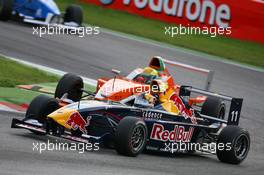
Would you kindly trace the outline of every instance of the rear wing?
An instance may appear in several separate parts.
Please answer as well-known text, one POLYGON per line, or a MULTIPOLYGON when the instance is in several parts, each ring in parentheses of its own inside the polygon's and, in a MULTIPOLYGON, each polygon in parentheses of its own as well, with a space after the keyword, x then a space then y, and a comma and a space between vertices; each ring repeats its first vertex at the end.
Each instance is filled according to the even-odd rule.
POLYGON ((188 70, 196 72, 204 75, 207 76, 206 81, 204 88, 204 89, 208 91, 209 89, 210 91, 210 89, 214 75, 214 71, 210 70, 197 67, 182 63, 176 61, 172 61, 165 59, 163 59, 164 63, 168 64, 169 65, 178 67, 188 70))
MULTIPOLYGON (((241 98, 237 98, 215 93, 199 89, 191 87, 192 86, 181 86, 180 91, 180 96, 190 96, 192 92, 207 96, 211 96, 219 98, 230 102, 230 106, 228 114, 227 120, 223 120, 214 118, 214 120, 219 120, 219 121, 227 124, 228 125, 238 125, 239 123, 241 112, 243 101, 243 99, 241 98)), ((200 115, 203 117, 212 119, 212 117, 203 115, 200 115)))

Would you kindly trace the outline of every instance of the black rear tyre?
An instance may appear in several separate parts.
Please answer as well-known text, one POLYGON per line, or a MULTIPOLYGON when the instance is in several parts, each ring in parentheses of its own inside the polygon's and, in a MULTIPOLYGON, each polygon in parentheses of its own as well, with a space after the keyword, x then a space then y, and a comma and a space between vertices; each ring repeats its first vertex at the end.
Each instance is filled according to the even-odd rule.
POLYGON ((221 119, 224 119, 225 115, 226 108, 225 105, 224 101, 219 98, 215 97, 212 97, 208 96, 202 107, 201 114, 202 114, 214 117, 221 119))
POLYGON ((0 0, 0 20, 5 21, 9 20, 12 14, 14 0, 0 0))
POLYGON ((74 22, 78 24, 80 26, 82 25, 83 19, 83 12, 81 7, 77 5, 71 5, 67 7, 66 10, 64 18, 64 22, 74 22))
POLYGON ((82 78, 78 76, 71 73, 67 73, 69 74, 65 74, 59 81, 56 88, 55 93, 55 98, 60 98, 65 94, 67 93, 68 94, 67 98, 72 100, 73 101, 80 101, 80 100, 82 96, 82 90, 84 86, 84 84, 82 78))
POLYGON ((217 143, 218 147, 217 152, 217 156, 219 160, 226 163, 237 164, 241 163, 247 156, 248 153, 250 148, 250 138, 249 133, 245 130, 237 126, 233 126, 229 125, 231 126, 226 126, 220 133, 218 137, 217 143), (225 145, 224 149, 220 149, 219 144, 225 145), (229 146, 226 145, 229 144, 229 146))
MULTIPOLYGON (((51 113, 59 108, 59 105, 58 101, 54 98, 44 95, 39 95, 32 100, 26 112, 26 116, 25 119, 33 119, 37 120, 45 126, 46 124, 47 119, 47 115, 51 113)), ((43 134, 35 131, 31 131, 37 134, 43 134)))
POLYGON ((124 117, 120 122, 117 128, 115 135, 115 148, 118 153, 124 155, 134 157, 141 153, 144 149, 146 144, 147 134, 147 129, 146 125, 144 121, 136 117, 124 117))

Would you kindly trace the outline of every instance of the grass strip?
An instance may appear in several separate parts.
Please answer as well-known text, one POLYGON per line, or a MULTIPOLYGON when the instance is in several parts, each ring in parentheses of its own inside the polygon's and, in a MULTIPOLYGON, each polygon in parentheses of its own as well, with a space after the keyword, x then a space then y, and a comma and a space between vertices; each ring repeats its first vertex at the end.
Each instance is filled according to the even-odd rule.
POLYGON ((18 63, 14 61, 9 60, 2 57, 0 57, 0 87, 15 87, 16 85, 27 84, 32 84, 48 82, 57 82, 59 78, 59 77, 56 76, 40 70, 27 66, 18 63))

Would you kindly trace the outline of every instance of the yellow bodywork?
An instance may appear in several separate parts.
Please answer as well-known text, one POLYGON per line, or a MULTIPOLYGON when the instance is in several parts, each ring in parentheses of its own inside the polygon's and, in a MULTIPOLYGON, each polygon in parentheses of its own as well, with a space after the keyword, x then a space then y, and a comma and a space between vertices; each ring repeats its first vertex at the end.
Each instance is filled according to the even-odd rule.
MULTIPOLYGON (((161 105, 165 111, 172 113, 179 116, 180 112, 178 108, 172 100, 170 100, 170 99, 173 94, 175 94, 174 90, 171 88, 166 91, 167 92, 161 93, 159 95, 159 101, 161 104, 161 105)), ((150 103, 154 103, 155 97, 148 93, 146 93, 144 97, 146 97, 144 98, 150 102, 150 103)))
POLYGON ((161 105, 165 111, 172 113, 176 115, 179 115, 180 113, 179 109, 177 107, 174 103, 173 101, 169 100, 167 101, 162 103, 161 105))
POLYGON ((71 115, 77 111, 76 109, 62 108, 58 110, 57 110, 52 113, 48 115, 48 118, 51 118, 56 122, 62 126, 63 126, 68 129, 71 129, 71 126, 66 124, 67 121, 71 115))
POLYGON ((174 89, 170 88, 166 90, 166 92, 160 94, 159 97, 160 102, 163 103, 169 101, 170 101, 171 96, 174 94, 175 94, 175 93, 174 89))

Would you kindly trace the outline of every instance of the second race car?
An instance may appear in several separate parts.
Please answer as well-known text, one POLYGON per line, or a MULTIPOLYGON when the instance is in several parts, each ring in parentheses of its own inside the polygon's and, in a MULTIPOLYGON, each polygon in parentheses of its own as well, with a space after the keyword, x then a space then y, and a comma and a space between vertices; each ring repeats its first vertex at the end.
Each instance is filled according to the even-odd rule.
POLYGON ((0 20, 6 21, 11 19, 15 20, 19 20, 28 23, 36 24, 40 25, 57 24, 63 25, 71 27, 78 27, 82 25, 83 19, 83 13, 81 7, 77 5, 71 5, 66 8, 65 13, 61 12, 56 4, 53 0, 0 0, 0 20))
MULTIPOLYGON (((180 85, 175 83, 173 78, 166 67, 165 63, 163 58, 159 56, 154 56, 150 61, 149 65, 145 69, 137 68, 130 73, 126 76, 120 76, 118 70, 114 72, 118 74, 113 78, 99 78, 97 81, 97 85, 95 94, 94 98, 97 100, 108 100, 118 102, 131 96, 137 94, 148 91, 150 86, 150 84, 153 80, 157 80, 157 82, 168 89, 168 91, 172 91, 172 93, 166 96, 170 96, 174 93, 179 94, 180 85)), ((213 116, 221 119, 225 119, 226 109, 226 105, 223 99, 216 97, 212 96, 196 95, 192 95, 186 102, 191 106, 200 112, 205 115, 213 116)), ((78 89, 83 87, 83 83, 82 79, 70 74, 65 74, 59 82, 55 92, 55 97, 60 98, 66 93, 68 93, 68 89, 74 86, 78 89)), ((81 93, 75 92, 74 96, 73 101, 79 101, 81 97, 81 93)))

